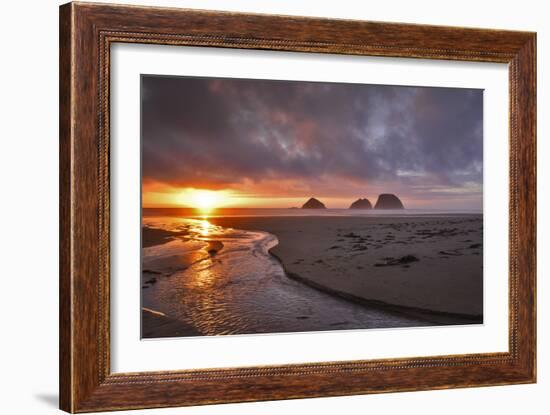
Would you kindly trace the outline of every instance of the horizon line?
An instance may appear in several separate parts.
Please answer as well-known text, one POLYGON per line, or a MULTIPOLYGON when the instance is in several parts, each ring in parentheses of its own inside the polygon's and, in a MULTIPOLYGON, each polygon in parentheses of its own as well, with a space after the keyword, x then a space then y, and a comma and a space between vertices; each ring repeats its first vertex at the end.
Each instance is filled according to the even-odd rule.
MULTIPOLYGON (((392 210, 392 209, 383 209, 373 207, 369 209, 353 209, 349 207, 328 207, 317 209, 311 209, 294 206, 289 207, 221 207, 208 209, 212 211, 226 209, 275 209, 298 210, 333 210, 337 209, 342 210, 392 210)), ((453 210, 476 211, 483 211, 482 208, 414 208, 405 208, 399 209, 393 209, 393 210, 453 210)), ((183 206, 142 206, 142 209, 181 209, 204 210, 200 208, 195 207, 183 206)))

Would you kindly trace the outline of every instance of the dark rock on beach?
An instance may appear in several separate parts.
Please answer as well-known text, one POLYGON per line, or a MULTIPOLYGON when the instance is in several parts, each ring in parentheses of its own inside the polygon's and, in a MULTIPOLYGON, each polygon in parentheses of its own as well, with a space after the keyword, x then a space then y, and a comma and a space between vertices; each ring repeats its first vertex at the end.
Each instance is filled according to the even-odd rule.
POLYGON ((376 203, 375 209, 405 209, 400 199, 396 195, 392 194, 380 194, 376 203))
POLYGON ((353 233, 355 232, 349 232, 351 233, 344 234, 343 237, 350 238, 360 238, 360 235, 353 233))
POLYGON ((399 258, 395 258, 391 257, 384 258, 384 262, 375 264, 373 265, 377 267, 390 266, 406 265, 414 262, 418 262, 419 260, 416 256, 412 255, 409 254, 399 258))
POLYGON ((326 207, 323 203, 318 200, 314 198, 310 198, 302 207, 302 209, 325 209, 326 207))
POLYGON ((363 199, 360 198, 351 204, 349 208, 352 209, 372 209, 372 205, 369 200, 365 198, 363 199))
POLYGON ((208 254, 212 256, 216 255, 219 251, 223 249, 224 245, 221 241, 210 241, 208 244, 207 250, 208 254))

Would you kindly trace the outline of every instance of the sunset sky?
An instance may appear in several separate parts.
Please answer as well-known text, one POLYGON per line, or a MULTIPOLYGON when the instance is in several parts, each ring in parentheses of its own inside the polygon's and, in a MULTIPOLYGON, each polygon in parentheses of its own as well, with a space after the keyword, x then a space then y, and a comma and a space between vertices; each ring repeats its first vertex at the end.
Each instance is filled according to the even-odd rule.
POLYGON ((483 90, 255 80, 143 76, 142 80, 142 186, 144 207, 197 207, 211 205, 218 207, 299 207, 310 197, 316 197, 330 208, 346 208, 356 199, 367 196, 373 204, 380 193, 396 193, 408 208, 463 209, 482 209, 483 114, 483 90))

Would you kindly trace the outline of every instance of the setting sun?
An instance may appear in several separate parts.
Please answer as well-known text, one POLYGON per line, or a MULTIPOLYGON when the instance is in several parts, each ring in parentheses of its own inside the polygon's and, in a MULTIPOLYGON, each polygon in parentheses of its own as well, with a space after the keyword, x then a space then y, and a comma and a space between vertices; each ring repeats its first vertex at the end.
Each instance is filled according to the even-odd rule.
POLYGON ((190 188, 186 188, 177 193, 176 199, 176 203, 182 206, 198 209, 204 212, 226 206, 229 202, 231 198, 227 190, 213 190, 190 188))
POLYGON ((201 209, 211 209, 215 207, 219 199, 215 192, 206 190, 195 190, 191 196, 194 207, 201 209))

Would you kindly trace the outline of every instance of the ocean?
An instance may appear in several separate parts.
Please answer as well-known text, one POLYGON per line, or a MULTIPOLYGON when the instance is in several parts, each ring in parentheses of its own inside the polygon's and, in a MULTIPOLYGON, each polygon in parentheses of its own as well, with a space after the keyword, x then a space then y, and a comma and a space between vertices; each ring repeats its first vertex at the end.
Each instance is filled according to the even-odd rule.
POLYGON ((282 216, 395 216, 399 217, 425 215, 428 216, 436 216, 440 215, 444 216, 463 215, 473 214, 477 215, 482 214, 482 210, 420 209, 386 210, 370 209, 310 209, 288 208, 222 208, 206 211, 190 208, 142 208, 143 217, 171 217, 175 216, 180 217, 194 218, 215 217, 253 217, 257 216, 261 217, 282 216))

